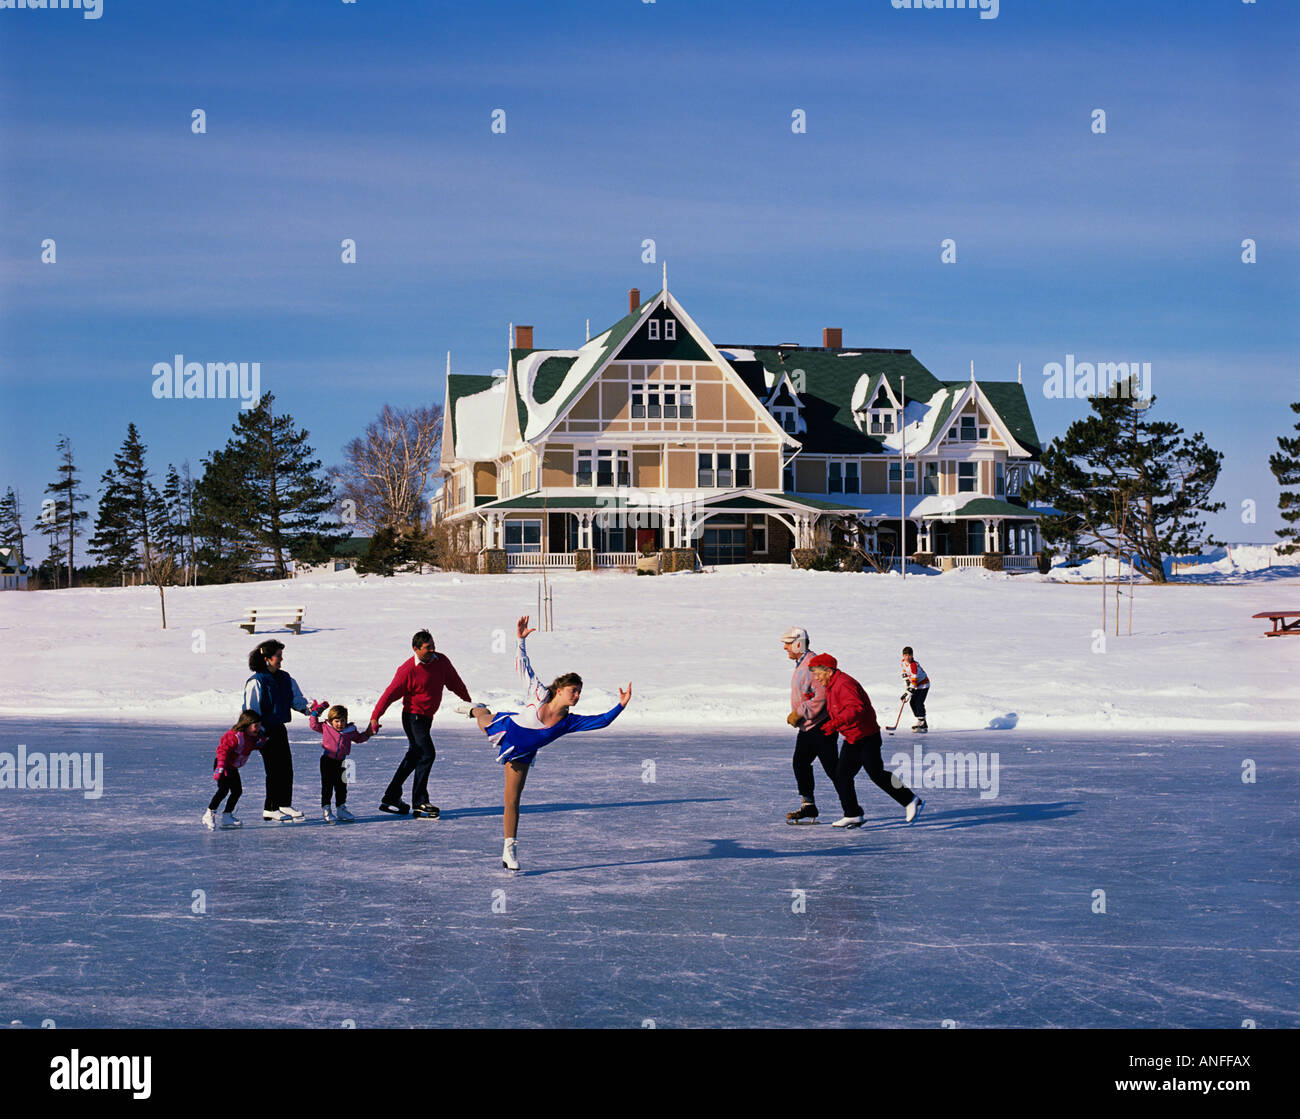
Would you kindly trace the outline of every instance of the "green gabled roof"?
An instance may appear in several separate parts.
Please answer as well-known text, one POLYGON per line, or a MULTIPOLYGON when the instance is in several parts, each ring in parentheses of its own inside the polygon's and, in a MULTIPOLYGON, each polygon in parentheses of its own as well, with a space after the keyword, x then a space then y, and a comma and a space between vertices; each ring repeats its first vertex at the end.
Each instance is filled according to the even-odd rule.
POLYGON ((991 380, 990 382, 977 382, 979 388, 987 397, 1016 440, 1036 459, 1040 457, 1042 448, 1032 417, 1023 384, 991 380))
MULTIPOLYGON (((804 391, 800 394, 807 431, 798 436, 806 453, 879 454, 885 450, 880 440, 859 430, 852 409, 854 390, 863 375, 871 378, 866 401, 878 388, 881 376, 887 379, 896 396, 901 394, 901 381, 906 376, 908 400, 927 402, 940 387, 940 382, 908 351, 847 351, 804 349, 784 349, 784 363, 777 348, 751 348, 757 360, 778 380, 782 372, 804 371, 804 391)), ((750 383, 755 374, 751 363, 733 362, 733 368, 750 383), (750 364, 748 371, 739 367, 750 364)), ((756 394, 766 400, 770 389, 756 394)))
MULTIPOLYGON (((548 405, 552 417, 563 413, 592 380, 590 375, 577 384, 563 399, 554 399, 573 366, 581 357, 557 356, 544 359, 534 378, 531 398, 537 405, 548 405)), ((637 310, 630 312, 605 331, 595 336, 580 348, 580 352, 594 346, 598 347, 597 351, 583 356, 590 361, 590 371, 593 376, 632 332, 661 292, 642 302, 637 310)), ((521 439, 528 439, 528 408, 524 396, 528 386, 521 385, 518 378, 518 361, 539 350, 513 349, 510 353, 514 371, 521 439)))
POLYGON ((772 493, 767 496, 816 510, 824 511, 833 510, 844 510, 858 512, 862 511, 860 507, 812 498, 803 495, 772 493))
POLYGON ((489 374, 449 374, 447 378, 447 398, 444 405, 444 430, 450 433, 452 456, 456 455, 458 434, 455 428, 456 403, 464 397, 477 394, 491 388, 503 378, 489 374))

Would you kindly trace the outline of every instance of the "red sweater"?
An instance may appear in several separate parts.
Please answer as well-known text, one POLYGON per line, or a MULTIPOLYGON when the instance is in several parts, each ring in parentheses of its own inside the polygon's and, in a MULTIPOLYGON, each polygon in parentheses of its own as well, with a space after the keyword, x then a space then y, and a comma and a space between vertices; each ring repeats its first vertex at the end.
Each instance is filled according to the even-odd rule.
POLYGON ((822 730, 830 736, 840 732, 849 743, 856 743, 880 732, 874 709, 867 694, 858 681, 837 669, 826 686, 826 699, 829 718, 822 730))
POLYGON ((444 686, 467 702, 472 702, 469 692, 449 660, 440 654, 436 654, 428 663, 422 663, 414 656, 397 670, 392 682, 381 696, 372 713, 371 722, 376 723, 391 704, 400 697, 403 701, 402 711, 431 718, 440 707, 444 686))

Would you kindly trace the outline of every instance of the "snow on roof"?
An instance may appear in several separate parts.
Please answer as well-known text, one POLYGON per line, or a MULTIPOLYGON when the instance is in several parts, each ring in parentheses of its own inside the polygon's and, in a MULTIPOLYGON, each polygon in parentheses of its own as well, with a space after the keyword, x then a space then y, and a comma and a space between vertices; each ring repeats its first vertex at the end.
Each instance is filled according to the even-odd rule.
POLYGON ((506 397, 506 383, 504 378, 496 381, 485 391, 462 397, 456 401, 455 430, 458 436, 455 452, 458 458, 482 461, 495 459, 501 452, 499 436, 506 397))
POLYGON ((519 361, 517 368, 519 388, 528 413, 527 430, 522 434, 525 441, 534 439, 554 422, 560 408, 568 401, 570 396, 589 375, 605 354, 605 344, 611 332, 607 330, 586 343, 578 350, 550 350, 531 353, 519 361), (534 398, 533 387, 537 373, 545 359, 554 358, 577 358, 570 367, 560 385, 547 401, 540 403, 534 398))
POLYGON ((754 351, 751 349, 731 347, 730 348, 718 350, 722 355, 729 360, 738 361, 757 361, 754 351))
POLYGON ((907 447, 919 450, 929 444, 933 437, 934 424, 941 411, 945 399, 949 391, 960 391, 943 388, 939 390, 924 404, 917 401, 911 401, 905 406, 903 431, 883 436, 880 441, 887 450, 901 451, 903 447, 902 436, 906 435, 907 447))

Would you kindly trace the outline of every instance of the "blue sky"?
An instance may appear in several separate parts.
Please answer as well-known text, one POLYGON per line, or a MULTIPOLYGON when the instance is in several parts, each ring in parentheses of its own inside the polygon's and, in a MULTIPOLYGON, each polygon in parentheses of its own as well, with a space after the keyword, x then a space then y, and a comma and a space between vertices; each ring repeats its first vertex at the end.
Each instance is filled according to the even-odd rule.
POLYGON ((1285 405, 1300 398, 1300 172, 1298 164, 1300 5, 1279 0, 1094 0, 1084 3, 1002 0, 995 20, 965 10, 895 11, 888 0, 811 4, 669 2, 420 4, 375 0, 233 0, 223 4, 105 1, 99 20, 75 11, 0 11, 0 481, 20 490, 32 521, 67 433, 90 492, 134 420, 157 471, 223 446, 235 417, 231 402, 154 400, 151 369, 159 360, 260 361, 263 384, 300 423, 328 465, 386 402, 405 406, 440 398, 446 350, 456 372, 486 372, 503 365, 509 322, 534 324, 538 346, 572 347, 624 314, 628 287, 658 290, 661 264, 642 263, 642 240, 653 238, 674 292, 715 341, 820 343, 822 326, 842 326, 846 345, 908 347, 939 377, 1013 378, 1020 362, 1041 436, 1059 434, 1087 405, 1042 398, 1043 365, 1066 360, 1150 361, 1159 411, 1226 454, 1213 530, 1231 540, 1268 541, 1280 523, 1267 455, 1297 419, 1285 405), (357 264, 340 263, 342 239, 356 239, 357 264), (57 241, 57 264, 40 263, 43 239, 57 241), (944 238, 957 242, 957 264, 939 262, 944 238), (1256 240, 1258 263, 1242 264, 1242 239, 1256 240), (1257 502, 1258 524, 1241 524, 1242 501, 1257 502), (191 133, 193 109, 207 112, 207 134, 191 133), (491 133, 492 110, 506 110, 506 133, 491 133), (1106 110, 1106 134, 1090 130, 1096 108, 1106 110), (791 131, 793 110, 806 112, 806 133, 791 131))

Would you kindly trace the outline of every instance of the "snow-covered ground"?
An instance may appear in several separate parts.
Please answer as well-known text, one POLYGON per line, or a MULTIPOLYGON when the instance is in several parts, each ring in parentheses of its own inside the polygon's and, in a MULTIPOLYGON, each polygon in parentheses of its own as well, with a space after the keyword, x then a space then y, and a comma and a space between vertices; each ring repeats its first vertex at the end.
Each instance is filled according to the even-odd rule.
MULTIPOLYGON (((1293 731, 1300 695, 1300 640, 1264 639, 1268 623, 1250 617, 1265 608, 1300 609, 1300 556, 1271 562, 1235 547, 1232 561, 1211 559, 1181 584, 1136 587, 1129 628, 1129 589, 1120 591, 1120 636, 1115 635, 1116 588, 1067 584, 1081 569, 1012 576, 971 569, 940 575, 842 575, 753 565, 644 579, 616 573, 550 575, 556 629, 530 638, 530 652, 541 675, 578 671, 587 680, 581 710, 599 712, 616 702, 618 684, 633 681, 634 699, 622 726, 697 728, 784 726, 790 669, 778 638, 793 623, 808 627, 815 650, 831 652, 868 689, 879 712, 892 721, 900 704, 899 650, 909 643, 934 682, 929 704, 931 724, 940 730, 1014 727, 1039 731, 1293 731)), ((346 572, 277 583, 168 589, 168 630, 160 629, 158 591, 148 587, 0 594, 0 713, 24 717, 76 714, 185 723, 207 737, 231 724, 239 710, 248 652, 259 640, 237 625, 246 606, 304 605, 306 621, 302 635, 269 630, 287 645, 285 666, 309 696, 347 704, 360 722, 410 650, 411 633, 427 626, 477 697, 499 705, 515 701, 513 620, 537 612, 538 577, 437 574, 364 579, 346 572)))

